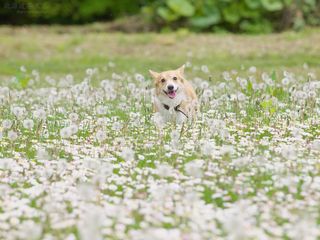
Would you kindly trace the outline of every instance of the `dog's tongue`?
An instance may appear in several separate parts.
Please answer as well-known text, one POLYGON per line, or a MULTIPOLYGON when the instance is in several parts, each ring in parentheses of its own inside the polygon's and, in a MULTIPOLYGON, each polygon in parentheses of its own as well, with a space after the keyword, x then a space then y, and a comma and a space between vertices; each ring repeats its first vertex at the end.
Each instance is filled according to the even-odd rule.
POLYGON ((176 96, 176 92, 174 91, 172 91, 168 93, 168 95, 170 98, 174 98, 176 96))

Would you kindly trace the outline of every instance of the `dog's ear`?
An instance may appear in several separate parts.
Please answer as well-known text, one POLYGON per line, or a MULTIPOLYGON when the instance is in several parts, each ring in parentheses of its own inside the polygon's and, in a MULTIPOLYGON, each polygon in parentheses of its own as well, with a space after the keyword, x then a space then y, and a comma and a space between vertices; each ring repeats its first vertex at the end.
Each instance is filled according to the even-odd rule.
POLYGON ((157 79, 158 78, 160 74, 154 71, 150 70, 149 71, 150 75, 155 79, 157 79))
POLYGON ((184 76, 184 73, 185 65, 182 65, 181 67, 177 69, 177 70, 181 76, 184 76))

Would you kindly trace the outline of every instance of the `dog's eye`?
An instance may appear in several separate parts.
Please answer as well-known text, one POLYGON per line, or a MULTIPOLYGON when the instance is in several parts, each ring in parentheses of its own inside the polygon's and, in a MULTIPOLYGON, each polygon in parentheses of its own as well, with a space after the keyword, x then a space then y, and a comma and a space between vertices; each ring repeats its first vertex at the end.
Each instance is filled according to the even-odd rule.
POLYGON ((173 77, 173 80, 177 80, 177 77, 173 77))
POLYGON ((161 79, 161 82, 164 83, 165 81, 165 79, 161 79))

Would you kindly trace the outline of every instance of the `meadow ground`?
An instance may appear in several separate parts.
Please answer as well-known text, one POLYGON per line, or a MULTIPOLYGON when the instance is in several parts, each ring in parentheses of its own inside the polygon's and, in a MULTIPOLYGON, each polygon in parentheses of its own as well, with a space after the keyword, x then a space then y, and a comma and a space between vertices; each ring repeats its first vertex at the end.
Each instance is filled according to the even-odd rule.
POLYGON ((163 34, 139 34, 103 33, 103 24, 83 27, 56 27, 0 28, 0 239, 178 239, 318 239, 320 235, 320 126, 319 92, 320 88, 320 30, 312 29, 297 33, 289 32, 280 34, 255 36, 223 34, 218 35, 181 33, 163 34), (152 81, 146 70, 151 69, 160 71, 174 68, 186 63, 186 76, 194 85, 198 94, 201 110, 194 126, 186 125, 184 129, 173 124, 164 124, 159 116, 152 113, 152 81))

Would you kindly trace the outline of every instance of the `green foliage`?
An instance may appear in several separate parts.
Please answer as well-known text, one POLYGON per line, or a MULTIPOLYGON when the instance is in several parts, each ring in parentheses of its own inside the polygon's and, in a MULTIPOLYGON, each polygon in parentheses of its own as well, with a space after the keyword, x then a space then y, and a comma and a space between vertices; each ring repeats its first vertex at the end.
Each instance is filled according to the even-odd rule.
MULTIPOLYGON (((3 8, 0 8, 0 16, 3 23, 23 24, 32 23, 47 23, 72 24, 85 23, 95 21, 112 20, 130 15, 140 15, 148 29, 167 30, 172 30, 182 28, 190 29, 196 31, 230 31, 237 32, 258 33, 278 31, 290 28, 298 30, 302 28, 306 25, 320 25, 320 0, 117 0, 119 1, 108 0, 4 0, 3 8)), ((130 26, 135 23, 129 22, 130 26)))
POLYGON ((166 0, 162 1, 156 1, 148 7, 149 18, 159 26, 167 29, 168 27, 175 28, 186 27, 197 31, 201 30, 210 31, 217 29, 223 29, 231 31, 240 32, 257 33, 277 31, 292 27, 298 29, 302 27, 306 24, 316 25, 320 25, 320 4, 315 0, 235 0, 237 1, 225 0, 166 0))
POLYGON ((69 23, 67 24, 76 23, 84 23, 99 20, 111 20, 120 17, 132 14, 136 14, 140 12, 140 7, 145 0, 119 0, 115 1, 111 0, 66 0, 68 1, 60 0, 4 0, 3 4, 4 8, 0 11, 0 16, 5 16, 6 18, 1 21, 12 23, 69 23))

